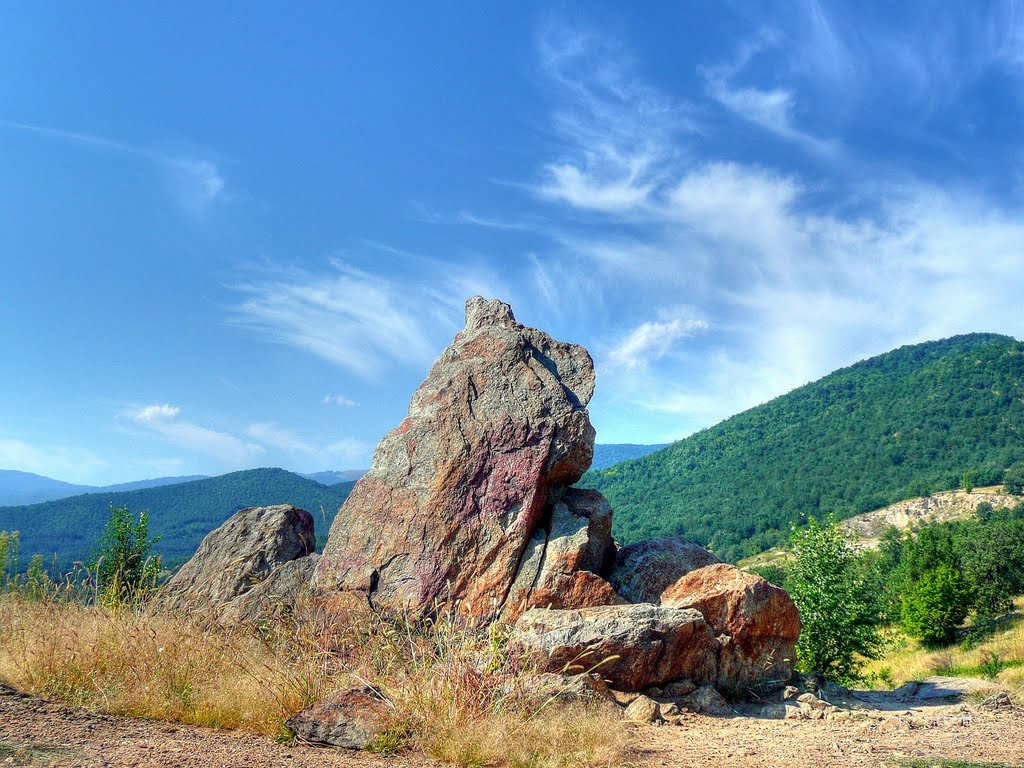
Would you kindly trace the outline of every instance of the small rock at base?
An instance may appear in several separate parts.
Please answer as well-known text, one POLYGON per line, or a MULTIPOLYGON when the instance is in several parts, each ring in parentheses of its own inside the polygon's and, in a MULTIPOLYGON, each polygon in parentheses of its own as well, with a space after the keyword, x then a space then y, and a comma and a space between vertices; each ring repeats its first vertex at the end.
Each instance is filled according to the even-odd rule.
POLYGON ((659 711, 659 706, 657 702, 646 696, 640 695, 625 709, 624 718, 629 721, 648 723, 660 722, 661 718, 659 711))
POLYGON ((789 685, 784 688, 782 695, 782 699, 785 701, 796 699, 801 695, 799 689, 795 686, 789 685))
POLYGON ((714 716, 719 716, 732 714, 732 710, 722 695, 716 689, 709 685, 704 685, 682 700, 682 704, 692 711, 703 714, 714 716))

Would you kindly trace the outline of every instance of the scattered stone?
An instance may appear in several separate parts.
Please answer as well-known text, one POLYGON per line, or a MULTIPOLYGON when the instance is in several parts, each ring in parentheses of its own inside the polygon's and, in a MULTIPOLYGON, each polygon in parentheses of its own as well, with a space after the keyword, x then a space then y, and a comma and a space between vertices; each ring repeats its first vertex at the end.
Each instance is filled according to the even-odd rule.
POLYGON ((386 728, 391 708, 377 690, 371 687, 359 685, 337 691, 318 703, 294 715, 286 721, 286 725, 300 741, 312 744, 359 750, 364 749, 378 737, 386 728))
POLYGON ((821 710, 825 710, 832 706, 829 703, 810 693, 801 694, 797 699, 798 703, 812 709, 821 710))
POLYGON ((680 715, 681 711, 678 705, 673 702, 661 702, 659 705, 659 713, 662 719, 667 721, 671 718, 680 715))
POLYGON ((646 723, 653 723, 661 720, 658 702, 644 695, 639 695, 633 702, 626 707, 624 714, 624 719, 628 721, 646 723))
POLYGON ((805 712, 801 707, 787 704, 788 705, 784 705, 784 720, 798 720, 807 719, 807 716, 805 712))
MULTIPOLYGON (((370 470, 357 483, 335 519, 313 583, 318 589, 363 592, 374 606, 430 613, 441 604, 456 604, 462 614, 484 624, 501 615, 529 544, 565 488, 579 479, 591 464, 595 433, 586 410, 595 385, 594 361, 583 347, 553 340, 547 333, 518 324, 508 304, 475 297, 467 302, 465 328, 442 354, 412 398, 407 417, 379 443, 370 470)), ((575 585, 584 594, 591 595, 596 585, 575 585)))
POLYGON ((684 678, 703 683, 713 682, 717 677, 716 655, 717 641, 708 625, 697 611, 672 609, 643 604, 635 605, 603 606, 573 610, 531 609, 516 622, 510 645, 511 650, 544 671, 561 673, 598 672, 613 688, 625 691, 638 691, 684 678))
POLYGON ((785 719, 786 713, 787 705, 779 703, 773 703, 764 705, 758 712, 758 717, 765 719, 785 719))
POLYGON ((801 628, 799 614, 793 601, 784 590, 771 584, 761 577, 725 564, 716 564, 692 571, 667 588, 660 597, 662 606, 699 610, 718 636, 721 646, 717 686, 724 689, 736 689, 772 681, 784 681, 791 677, 796 656, 795 647, 801 628))
POLYGON ((290 505, 246 508, 234 514, 223 524, 205 537, 194 556, 171 578, 163 589, 160 604, 175 609, 218 611, 268 578, 274 569, 312 553, 315 548, 314 521, 308 512, 290 505))
POLYGON ((796 686, 788 685, 783 690, 782 695, 782 699, 785 701, 796 699, 801 695, 799 690, 796 686))
POLYGON ((985 699, 979 705, 983 710, 996 711, 1010 710, 1014 709, 1013 701, 1007 692, 1002 691, 985 699))
POLYGON ((614 569, 609 579, 613 587, 623 598, 632 603, 660 603, 662 592, 691 571, 720 562, 717 557, 698 545, 678 536, 659 539, 639 542, 624 547, 616 556, 614 569))
POLYGON ((713 716, 723 716, 732 714, 732 709, 722 695, 712 685, 703 685, 683 699, 682 703, 691 711, 702 714, 713 716))

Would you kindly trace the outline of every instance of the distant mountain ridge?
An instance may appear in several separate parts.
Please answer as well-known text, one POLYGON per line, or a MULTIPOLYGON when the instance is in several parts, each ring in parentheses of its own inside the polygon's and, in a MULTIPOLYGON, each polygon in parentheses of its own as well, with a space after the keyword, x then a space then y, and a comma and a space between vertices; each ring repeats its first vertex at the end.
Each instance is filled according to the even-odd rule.
POLYGON ((184 482, 201 479, 209 477, 204 475, 153 478, 105 486, 94 486, 73 484, 36 474, 14 470, 0 470, 0 506, 22 505, 31 504, 87 493, 128 491, 184 482))
POLYGON ((581 482, 602 492, 615 508, 616 538, 625 542, 678 533, 709 547, 726 560, 736 560, 777 546, 787 539, 790 525, 832 513, 841 519, 924 494, 958 487, 967 472, 976 486, 999 484, 1005 469, 1024 460, 1024 344, 1010 337, 991 334, 971 334, 901 348, 854 364, 644 457, 588 473, 581 482))
POLYGON ((88 558, 107 519, 110 505, 127 506, 135 516, 145 510, 149 513, 151 535, 162 537, 155 548, 168 565, 180 564, 192 556, 204 536, 225 521, 234 512, 244 507, 289 503, 307 510, 314 516, 318 540, 322 543, 338 509, 348 495, 353 483, 345 482, 328 486, 281 469, 265 468, 231 473, 215 477, 134 490, 104 491, 73 496, 30 505, 0 507, 0 531, 19 531, 21 559, 23 566, 32 554, 41 554, 48 564, 56 556, 62 568, 88 558))

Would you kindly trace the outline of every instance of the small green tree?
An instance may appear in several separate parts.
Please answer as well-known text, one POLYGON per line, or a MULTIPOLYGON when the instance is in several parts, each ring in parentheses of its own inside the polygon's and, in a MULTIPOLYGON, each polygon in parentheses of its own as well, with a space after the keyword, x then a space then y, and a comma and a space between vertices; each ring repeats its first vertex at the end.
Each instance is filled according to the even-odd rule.
POLYGON ((1018 462, 1006 469, 1003 479, 1004 491, 1005 493, 1019 496, 1024 494, 1024 463, 1018 462))
POLYGON ((879 630, 881 622, 879 605, 871 593, 848 534, 830 518, 823 527, 812 517, 806 528, 792 530, 791 545, 794 557, 786 587, 799 609, 802 629, 797 648, 799 666, 802 670, 818 672, 834 680, 850 682, 857 678, 859 666, 857 657, 877 658, 880 648, 879 630))
POLYGON ((967 494, 971 494, 975 486, 975 479, 976 473, 969 471, 962 474, 961 483, 962 488, 967 494))
POLYGON ((949 643, 954 639, 956 631, 964 621, 971 607, 972 595, 960 572, 945 563, 927 572, 904 593, 902 608, 902 626, 909 635, 919 638, 928 646, 936 646, 949 643))
POLYGON ((100 537, 91 564, 95 574, 99 598, 104 604, 117 605, 136 602, 144 597, 154 586, 160 570, 159 557, 153 555, 152 550, 159 538, 149 538, 147 513, 143 511, 135 523, 127 506, 119 507, 111 504, 107 523, 100 537))

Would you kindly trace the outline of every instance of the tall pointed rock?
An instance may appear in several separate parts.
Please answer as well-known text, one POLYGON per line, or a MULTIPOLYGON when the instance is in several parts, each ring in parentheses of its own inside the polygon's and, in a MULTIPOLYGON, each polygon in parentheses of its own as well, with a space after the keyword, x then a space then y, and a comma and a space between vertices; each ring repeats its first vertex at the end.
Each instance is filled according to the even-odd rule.
POLYGON ((516 322, 509 305, 476 297, 466 303, 466 326, 444 352, 413 396, 407 418, 385 436, 377 448, 371 469, 356 485, 334 521, 313 581, 318 589, 364 592, 374 605, 426 612, 441 604, 457 604, 460 612, 481 621, 492 621, 503 609, 531 537, 540 525, 550 525, 548 496, 577 481, 591 464, 595 434, 586 409, 594 391, 595 375, 592 358, 582 346, 555 341, 547 334, 516 322))

